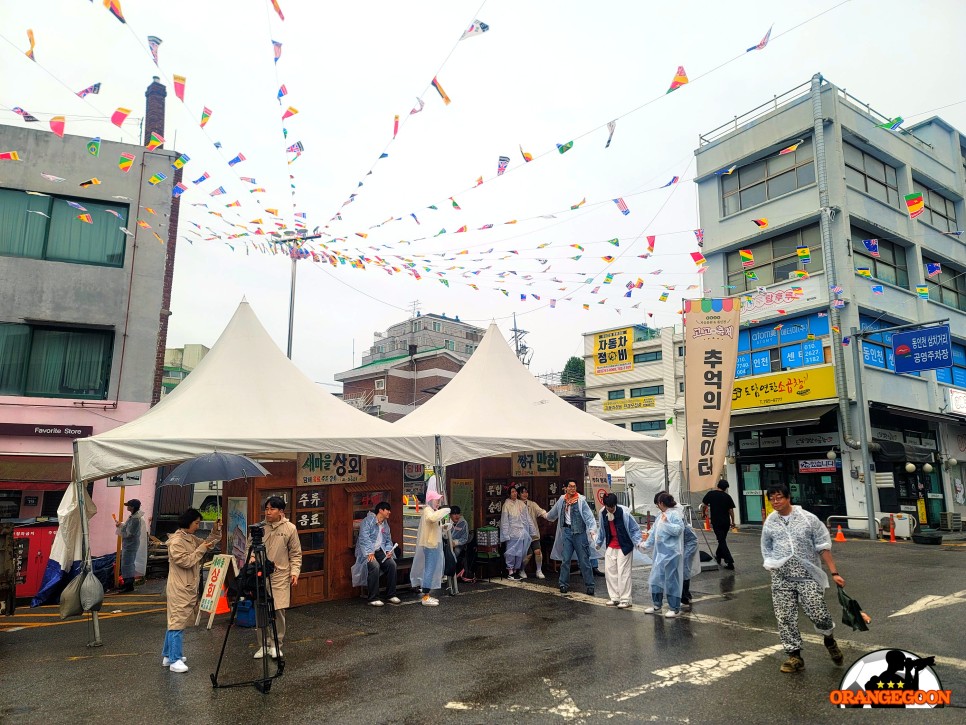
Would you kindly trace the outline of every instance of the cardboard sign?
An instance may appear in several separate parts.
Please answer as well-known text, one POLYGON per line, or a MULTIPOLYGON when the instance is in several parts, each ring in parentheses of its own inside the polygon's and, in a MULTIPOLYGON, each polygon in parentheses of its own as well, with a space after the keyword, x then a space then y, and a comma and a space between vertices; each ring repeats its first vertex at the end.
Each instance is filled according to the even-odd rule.
POLYGON ((234 556, 227 554, 219 554, 213 558, 200 602, 198 616, 196 620, 196 625, 200 618, 202 612, 209 612, 209 617, 207 629, 211 628, 219 600, 223 593, 227 580, 229 569, 236 575, 234 556))

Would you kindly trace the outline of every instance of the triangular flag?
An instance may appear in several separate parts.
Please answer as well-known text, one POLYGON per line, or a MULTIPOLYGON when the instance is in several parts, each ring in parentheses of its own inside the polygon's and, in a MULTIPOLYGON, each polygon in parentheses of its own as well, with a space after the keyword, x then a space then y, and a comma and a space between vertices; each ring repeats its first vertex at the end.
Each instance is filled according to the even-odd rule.
POLYGON ((679 66, 670 86, 666 94, 676 90, 689 82, 683 66, 679 66))
POLYGON ((65 129, 65 116, 55 116, 50 119, 49 124, 52 131, 61 138, 63 138, 65 129))
POLYGON ((174 88, 176 97, 184 103, 184 97, 186 78, 183 76, 177 75, 173 75, 174 88))
POLYGON ((119 108, 111 115, 111 122, 115 125, 120 128, 128 116, 131 112, 131 109, 119 108))

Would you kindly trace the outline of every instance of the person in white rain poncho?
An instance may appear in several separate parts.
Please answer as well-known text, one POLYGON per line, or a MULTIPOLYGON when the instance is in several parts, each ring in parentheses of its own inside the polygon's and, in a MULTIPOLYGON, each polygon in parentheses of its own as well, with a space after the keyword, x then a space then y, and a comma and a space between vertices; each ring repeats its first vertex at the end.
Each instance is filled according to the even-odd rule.
POLYGON ((148 523, 141 508, 141 502, 137 499, 132 499, 124 503, 130 514, 128 519, 122 523, 116 522, 117 532, 122 541, 121 552, 120 575, 123 583, 118 592, 125 593, 134 591, 134 583, 136 578, 144 576, 146 569, 148 541, 148 523))
POLYGON ((450 508, 438 508, 442 497, 436 490, 429 490, 426 495, 426 504, 422 511, 417 537, 417 545, 410 574, 411 582, 422 589, 422 606, 438 606, 439 601, 430 595, 433 590, 441 586, 444 563, 443 552, 443 542, 441 522, 450 512, 450 508))
POLYGON ((844 656, 832 635, 834 623, 824 597, 824 591, 828 586, 828 579, 820 563, 825 562, 837 586, 845 587, 845 580, 838 574, 831 552, 831 541, 828 530, 815 515, 791 504, 789 489, 782 484, 768 487, 767 496, 775 510, 766 519, 762 529, 761 548, 764 568, 771 572, 773 605, 782 644, 789 658, 780 667, 781 672, 791 673, 804 669, 805 664, 801 655, 802 639, 798 626, 798 610, 799 604, 816 629, 824 636, 824 644, 835 665, 842 665, 844 656))
MULTIPOLYGON (((682 571, 683 581, 681 595, 681 609, 686 612, 691 610, 692 599, 690 591, 690 581, 692 577, 700 572, 700 560, 698 552, 698 537, 688 523, 683 510, 677 504, 674 508, 680 513, 684 522, 683 537, 683 553, 684 561, 682 571)), ((654 503, 660 507, 659 500, 662 495, 669 492, 661 491, 654 496, 654 503)))
POLYGON ((500 541, 506 543, 505 558, 509 579, 521 579, 527 577, 522 570, 523 560, 530 546, 531 540, 538 534, 534 529, 530 514, 526 503, 518 497, 518 490, 516 486, 512 486, 509 490, 509 498, 503 502, 500 527, 500 541))
POLYGON ((668 618, 677 617, 680 613, 684 574, 684 530, 686 525, 673 497, 667 493, 663 493, 658 496, 657 503, 662 512, 655 522, 652 530, 644 535, 645 542, 644 549, 650 551, 653 563, 649 580, 653 606, 645 609, 645 613, 654 614, 660 612, 665 595, 668 603, 668 610, 664 616, 668 618))

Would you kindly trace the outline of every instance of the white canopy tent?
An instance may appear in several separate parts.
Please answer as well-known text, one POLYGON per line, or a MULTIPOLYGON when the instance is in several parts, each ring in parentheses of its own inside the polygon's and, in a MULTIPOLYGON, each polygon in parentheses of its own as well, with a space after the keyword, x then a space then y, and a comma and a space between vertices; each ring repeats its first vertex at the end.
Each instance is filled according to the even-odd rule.
POLYGON ((432 434, 414 435, 350 406, 317 386, 281 353, 248 304, 243 299, 225 330, 196 369, 158 404, 136 420, 95 436, 75 441, 75 478, 81 482, 177 462, 213 451, 242 454, 262 458, 292 458, 299 452, 319 451, 349 453, 407 461, 432 461, 435 442, 432 434))
POLYGON ((412 413, 391 425, 401 434, 423 438, 428 435, 438 435, 439 453, 437 463, 444 466, 474 459, 526 450, 557 450, 563 453, 598 451, 638 457, 664 465, 666 444, 664 440, 652 438, 617 427, 578 409, 556 395, 538 381, 516 357, 495 324, 491 324, 479 346, 463 369, 435 396, 412 413))
POLYGON ((653 498, 659 491, 668 490, 680 503, 682 487, 683 440, 673 428, 668 428, 663 438, 667 446, 667 465, 636 458, 632 458, 625 462, 626 482, 628 487, 633 486, 636 510, 653 509, 653 498))

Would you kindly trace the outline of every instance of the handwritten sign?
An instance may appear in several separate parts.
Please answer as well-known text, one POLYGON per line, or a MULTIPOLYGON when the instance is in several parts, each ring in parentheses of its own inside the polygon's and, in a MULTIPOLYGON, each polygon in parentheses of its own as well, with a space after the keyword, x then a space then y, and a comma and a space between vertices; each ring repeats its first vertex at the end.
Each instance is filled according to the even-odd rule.
POLYGON ((547 451, 532 451, 513 454, 511 465, 511 477, 539 476, 560 476, 560 459, 557 451, 547 451))
POLYGON ((198 620, 203 612, 209 613, 207 629, 211 628, 218 602, 222 595, 227 579, 229 569, 236 573, 234 557, 229 554, 218 554, 213 558, 200 602, 198 620))

